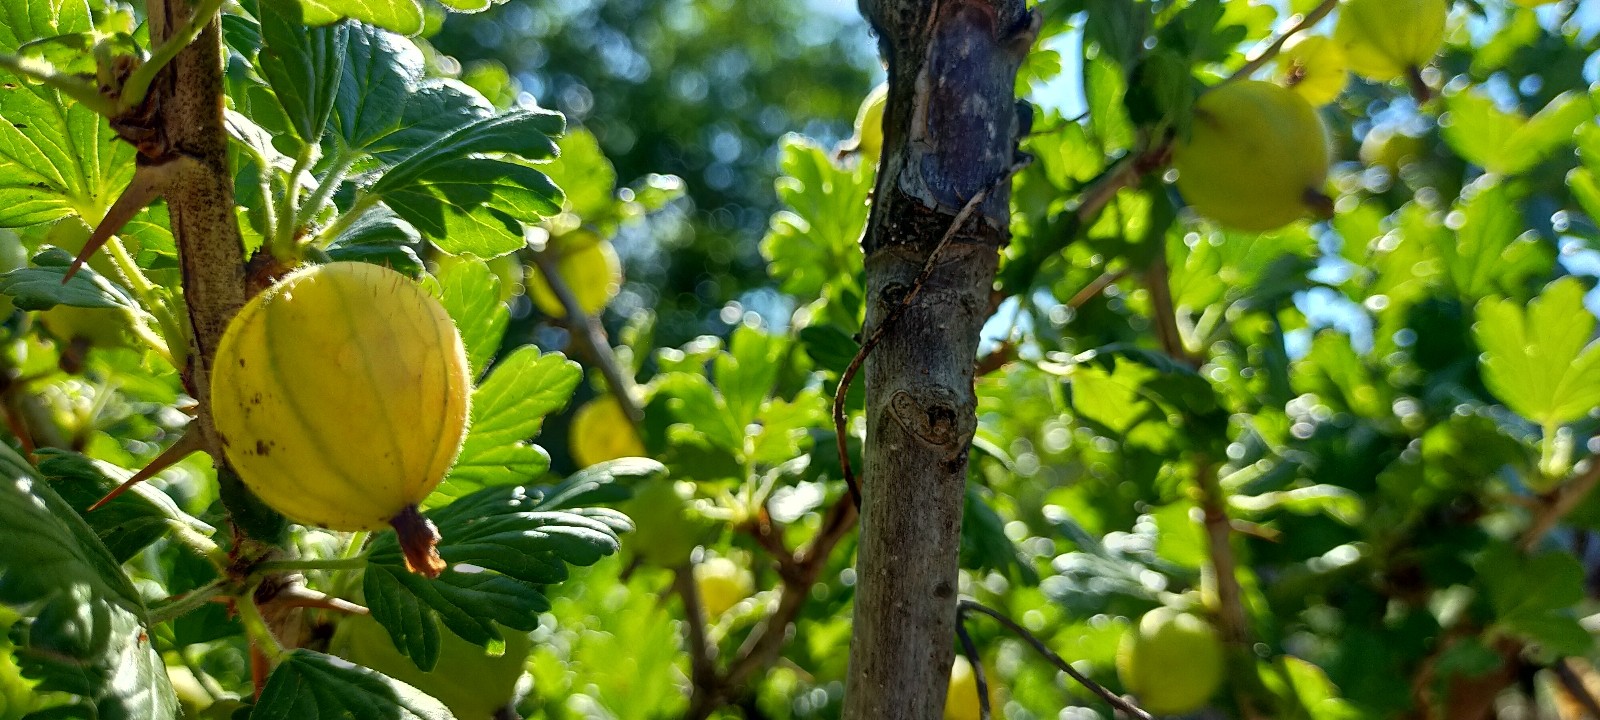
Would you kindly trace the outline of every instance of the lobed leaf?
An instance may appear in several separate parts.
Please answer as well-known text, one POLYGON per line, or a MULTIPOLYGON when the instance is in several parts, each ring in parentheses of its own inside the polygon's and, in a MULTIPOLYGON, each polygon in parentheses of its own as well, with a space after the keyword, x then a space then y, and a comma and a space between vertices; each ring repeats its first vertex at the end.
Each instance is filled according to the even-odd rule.
POLYGON ((1483 353, 1481 361, 1485 384, 1509 409, 1549 429, 1579 420, 1600 404, 1600 344, 1590 342, 1597 321, 1584 305, 1584 290, 1577 278, 1567 277, 1550 284, 1541 295, 1526 305, 1510 299, 1487 299, 1479 303, 1473 333, 1483 353))
POLYGON ((16 658, 24 676, 39 680, 38 692, 65 692, 78 696, 76 709, 104 720, 167 720, 178 716, 178 704, 161 658, 150 643, 145 621, 146 611, 138 594, 112 554, 79 515, 7 447, 0 447, 0 526, 6 529, 7 541, 0 544, 0 603, 21 613, 25 617, 11 630, 16 658))
POLYGON ((549 469, 549 459, 543 448, 525 442, 538 433, 544 416, 563 407, 582 378, 582 372, 578 365, 555 353, 541 355, 537 347, 525 346, 507 356, 474 391, 471 412, 471 425, 457 462, 429 502, 434 506, 488 486, 530 482, 549 469))
POLYGON ((337 657, 305 649, 295 649, 284 656, 270 676, 250 717, 265 718, 294 718, 298 720, 341 720, 345 718, 361 718, 365 720, 449 720, 454 717, 441 702, 404 683, 337 657))
POLYGON ((503 639, 494 624, 528 632, 538 627, 538 614, 550 608, 541 588, 566 580, 569 565, 588 566, 619 549, 617 534, 632 529, 628 519, 617 511, 576 507, 581 503, 618 500, 626 492, 614 483, 623 478, 640 479, 658 475, 665 469, 654 461, 634 458, 599 464, 578 473, 556 487, 503 486, 484 489, 428 513, 443 538, 437 549, 451 566, 437 578, 429 579, 407 571, 394 535, 386 534, 374 543, 363 585, 364 598, 373 616, 386 628, 398 649, 425 671, 432 669, 438 658, 441 623, 459 636, 483 647, 503 639))

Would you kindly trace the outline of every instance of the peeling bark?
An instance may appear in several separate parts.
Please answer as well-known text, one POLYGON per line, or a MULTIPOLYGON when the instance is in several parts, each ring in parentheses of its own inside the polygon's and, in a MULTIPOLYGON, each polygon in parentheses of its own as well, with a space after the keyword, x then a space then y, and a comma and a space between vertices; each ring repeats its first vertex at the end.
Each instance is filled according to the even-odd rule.
POLYGON ((867 423, 857 600, 844 717, 855 720, 941 718, 954 648, 959 537, 970 442, 975 430, 974 360, 1002 245, 1008 238, 1009 178, 1022 125, 1013 91, 1017 70, 1035 35, 1034 21, 1021 0, 862 0, 862 10, 877 31, 889 68, 889 97, 885 118, 885 145, 864 245, 869 304, 865 331, 870 334, 898 314, 865 364, 867 423), (940 243, 965 209, 969 218, 947 244, 940 243), (916 279, 929 264, 935 269, 919 289, 916 279), (896 310, 912 291, 917 294, 903 311, 896 310))

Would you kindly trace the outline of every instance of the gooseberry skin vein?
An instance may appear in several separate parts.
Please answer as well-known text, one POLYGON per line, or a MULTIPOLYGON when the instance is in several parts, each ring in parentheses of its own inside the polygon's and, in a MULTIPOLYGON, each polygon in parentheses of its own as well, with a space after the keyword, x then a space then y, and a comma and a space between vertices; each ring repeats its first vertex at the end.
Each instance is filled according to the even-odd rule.
POLYGON ((332 263, 296 271, 246 305, 223 336, 213 381, 214 415, 230 461, 253 492, 288 517, 304 524, 349 531, 382 529, 406 508, 419 504, 444 477, 463 444, 469 411, 470 382, 462 340, 444 309, 411 280, 387 268, 359 263, 332 263))

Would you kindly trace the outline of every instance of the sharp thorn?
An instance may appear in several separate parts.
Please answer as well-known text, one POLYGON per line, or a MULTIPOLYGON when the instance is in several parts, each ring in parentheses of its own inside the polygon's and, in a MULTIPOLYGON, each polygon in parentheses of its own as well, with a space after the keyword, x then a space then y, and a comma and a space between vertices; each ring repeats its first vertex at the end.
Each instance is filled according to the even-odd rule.
POLYGON ((115 234, 123 228, 139 212, 164 194, 171 174, 161 165, 140 164, 136 168, 132 181, 108 210, 62 278, 63 285, 70 281, 87 261, 115 234))
POLYGON ((182 437, 143 468, 88 508, 89 513, 95 511, 140 483, 175 464, 192 453, 202 449, 202 443, 199 432, 187 431, 182 437))

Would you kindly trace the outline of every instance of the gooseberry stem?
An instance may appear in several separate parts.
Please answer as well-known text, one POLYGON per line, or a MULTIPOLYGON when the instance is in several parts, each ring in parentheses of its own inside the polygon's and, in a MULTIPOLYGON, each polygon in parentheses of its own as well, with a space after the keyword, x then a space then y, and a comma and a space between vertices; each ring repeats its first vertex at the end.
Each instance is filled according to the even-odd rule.
POLYGON ((380 196, 358 192, 352 205, 338 216, 335 221, 321 232, 313 244, 314 247, 326 247, 337 239, 339 235, 355 223, 380 200, 380 196))
POLYGON ((296 235, 299 228, 311 223, 316 214, 343 182, 349 170, 358 157, 356 153, 340 149, 331 160, 328 171, 316 189, 298 209, 294 223, 296 227, 290 231, 296 235))
POLYGON ((295 236, 300 203, 300 178, 313 165, 315 146, 307 145, 301 149, 292 168, 286 183, 283 204, 278 207, 278 216, 275 236, 269 239, 268 244, 272 255, 287 264, 293 264, 297 259, 295 251, 295 236))
POLYGON ((163 604, 149 610, 147 621, 151 626, 169 622, 203 606, 224 593, 229 585, 227 579, 218 579, 206 585, 174 598, 163 604))
POLYGON ((284 653, 284 648, 272 632, 255 601, 255 594, 261 585, 259 581, 250 586, 248 590, 237 597, 236 607, 240 620, 253 644, 274 666, 284 653))
POLYGON ((219 570, 225 568, 229 561, 227 555, 213 540, 186 524, 175 519, 168 521, 173 539, 206 559, 219 570))

